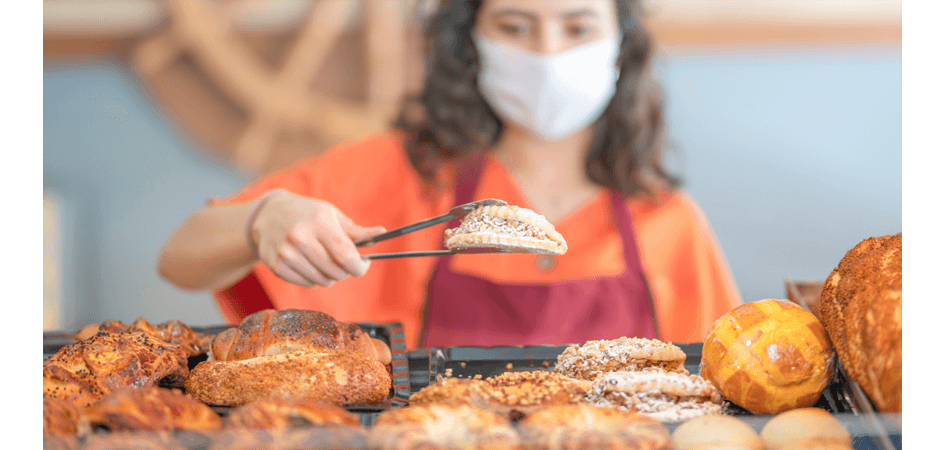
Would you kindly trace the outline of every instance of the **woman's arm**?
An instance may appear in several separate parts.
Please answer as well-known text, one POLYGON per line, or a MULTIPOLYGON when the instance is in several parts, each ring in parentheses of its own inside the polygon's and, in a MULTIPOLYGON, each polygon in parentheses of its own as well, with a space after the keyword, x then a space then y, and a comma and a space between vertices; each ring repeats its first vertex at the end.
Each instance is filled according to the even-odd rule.
POLYGON ((367 270, 370 264, 361 258, 353 242, 385 232, 382 227, 365 228, 355 224, 333 205, 327 202, 282 191, 274 193, 254 203, 207 207, 193 214, 177 231, 165 246, 159 259, 158 271, 162 277, 181 288, 193 290, 217 290, 231 286, 246 276, 260 260, 278 276, 292 283, 309 287, 317 285, 328 286, 351 275, 362 276, 367 270), (247 220, 253 220, 249 227, 251 237, 247 236, 247 220), (257 206, 256 214, 250 217, 257 206))

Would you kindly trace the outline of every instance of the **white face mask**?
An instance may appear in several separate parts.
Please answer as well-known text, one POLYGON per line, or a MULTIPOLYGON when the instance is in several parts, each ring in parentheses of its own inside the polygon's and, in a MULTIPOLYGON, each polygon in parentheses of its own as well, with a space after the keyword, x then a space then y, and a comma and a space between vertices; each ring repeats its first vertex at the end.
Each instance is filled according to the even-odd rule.
POLYGON ((478 50, 481 66, 478 81, 480 91, 487 102, 502 119, 515 121, 529 129, 544 140, 555 141, 570 135, 592 123, 600 117, 615 93, 619 70, 616 64, 620 48, 620 35, 561 53, 544 56, 499 43, 474 34, 473 38, 478 50))

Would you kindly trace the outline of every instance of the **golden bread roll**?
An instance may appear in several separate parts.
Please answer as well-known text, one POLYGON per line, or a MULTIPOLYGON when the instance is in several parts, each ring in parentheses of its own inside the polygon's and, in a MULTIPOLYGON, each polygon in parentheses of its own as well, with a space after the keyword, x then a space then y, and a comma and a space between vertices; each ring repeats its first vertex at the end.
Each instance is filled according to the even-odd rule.
POLYGON ((772 415, 792 409, 815 405, 834 373, 836 356, 824 326, 813 315, 796 304, 786 301, 768 299, 741 305, 716 320, 706 338, 703 348, 700 374, 719 388, 725 398, 755 414, 772 415))
POLYGON ((595 406, 617 408, 630 411, 664 422, 680 422, 699 416, 721 413, 721 396, 715 387, 700 376, 657 370, 635 372, 609 372, 598 378, 587 395, 587 401, 595 406))
POLYGON ((288 310, 276 310, 268 309, 251 314, 242 320, 239 326, 223 331, 214 338, 211 344, 211 359, 218 361, 233 361, 296 351, 320 350, 324 349, 357 352, 377 360, 383 364, 388 364, 392 361, 389 347, 382 341, 372 338, 356 324, 339 322, 329 315, 320 311, 292 309, 288 310))
POLYGON ((519 435, 506 418, 493 412, 465 405, 417 405, 387 410, 379 414, 371 428, 369 440, 370 448, 377 450, 391 450, 422 449, 426 450, 447 449, 472 449, 493 450, 522 449, 519 435))
POLYGON ((593 381, 605 373, 621 371, 637 371, 653 369, 688 374, 684 366, 686 355, 678 346, 654 339, 621 337, 617 339, 589 341, 582 345, 572 344, 559 355, 554 369, 556 373, 583 380, 593 381))
POLYGON ((821 294, 820 310, 823 322, 836 348, 839 358, 850 377, 860 385, 880 412, 902 412, 902 233, 894 235, 866 239, 847 252, 827 279, 821 294))
POLYGON ((223 421, 210 407, 191 398, 177 390, 149 386, 141 388, 128 387, 112 393, 88 408, 80 420, 79 427, 80 434, 87 435, 95 431, 104 430, 113 432, 120 431, 184 431, 207 432, 222 429, 223 421))
POLYGON ((174 387, 181 387, 189 372, 187 358, 188 352, 181 346, 164 342, 144 333, 113 333, 99 332, 90 338, 67 345, 43 362, 43 396, 71 401, 81 411, 111 392, 130 386, 142 387, 159 384, 174 387))
POLYGON ((588 448, 617 450, 622 449, 672 449, 673 445, 668 430, 659 421, 634 413, 608 408, 599 408, 582 404, 548 406, 530 414, 517 423, 523 442, 529 450, 555 450, 588 448))
POLYGON ((773 418, 762 428, 761 437, 770 450, 782 450, 789 447, 810 448, 817 446, 840 446, 851 447, 852 439, 847 429, 834 417, 827 411, 817 408, 801 408, 779 414, 773 418))
POLYGON ((672 438, 679 450, 701 450, 729 448, 742 448, 752 450, 765 450, 765 444, 756 431, 746 423, 732 416, 720 415, 707 415, 688 420, 677 428, 672 434, 672 438))
POLYGON ((101 331, 111 333, 125 333, 142 332, 152 337, 168 343, 180 345, 186 349, 190 357, 208 352, 211 336, 195 332, 180 320, 172 320, 157 325, 153 325, 143 318, 139 318, 130 325, 126 325, 120 321, 114 320, 109 320, 99 324, 92 324, 82 328, 76 335, 76 340, 84 340, 101 331))
POLYGON ((500 206, 494 205, 480 207, 466 215, 459 226, 445 231, 444 245, 451 250, 473 248, 501 248, 515 253, 566 254, 567 244, 564 239, 544 217, 531 210, 514 206, 500 206))
POLYGON ((377 360, 361 353, 348 351, 321 350, 317 351, 283 353, 235 361, 203 361, 196 366, 187 380, 186 387, 188 394, 207 404, 222 406, 237 406, 264 399, 275 398, 304 398, 337 405, 372 404, 382 401, 390 393, 391 379, 386 367, 377 360))
POLYGON ((343 426, 354 427, 362 427, 359 416, 346 410, 340 406, 322 403, 311 400, 299 398, 275 398, 255 401, 236 408, 226 416, 226 428, 273 429, 343 426))
POLYGON ((353 427, 338 426, 334 427, 321 427, 274 429, 248 429, 244 428, 228 429, 213 435, 210 445, 206 449, 211 450, 299 450, 303 449, 324 450, 368 450, 367 441, 367 430, 362 427, 353 427))

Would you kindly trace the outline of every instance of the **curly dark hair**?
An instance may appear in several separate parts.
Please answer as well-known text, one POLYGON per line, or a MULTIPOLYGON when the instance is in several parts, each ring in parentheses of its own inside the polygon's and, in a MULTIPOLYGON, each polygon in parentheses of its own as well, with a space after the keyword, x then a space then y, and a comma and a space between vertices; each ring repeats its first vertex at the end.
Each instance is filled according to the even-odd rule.
MULTIPOLYGON (((425 85, 418 95, 407 98, 394 125, 407 131, 405 146, 410 161, 424 180, 434 181, 441 162, 479 154, 493 146, 501 136, 503 124, 478 91, 477 80, 480 64, 472 33, 483 0, 445 0, 429 20, 424 37, 427 60, 425 85)), ((642 7, 639 0, 615 0, 622 39, 618 61, 620 72, 615 95, 600 118, 593 124, 594 136, 586 157, 586 173, 593 182, 628 196, 642 193, 651 194, 678 186, 680 179, 668 173, 663 164, 663 151, 665 143, 662 93, 652 74, 652 39, 644 27, 642 7)))

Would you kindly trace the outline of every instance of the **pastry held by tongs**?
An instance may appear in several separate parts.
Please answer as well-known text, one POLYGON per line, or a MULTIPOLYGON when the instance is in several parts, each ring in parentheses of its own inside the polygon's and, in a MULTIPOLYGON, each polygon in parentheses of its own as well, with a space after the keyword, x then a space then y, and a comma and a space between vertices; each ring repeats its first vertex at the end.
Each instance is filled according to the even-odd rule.
POLYGON ((530 210, 508 205, 505 201, 494 199, 486 199, 454 207, 446 214, 393 230, 370 239, 357 242, 357 246, 364 246, 399 236, 455 219, 462 219, 460 226, 445 231, 444 245, 448 250, 410 252, 364 255, 363 259, 383 259, 424 256, 438 256, 462 253, 519 253, 564 254, 567 250, 567 245, 564 239, 544 217, 530 210))
POLYGON ((567 244, 564 239, 544 217, 528 209, 507 205, 481 206, 465 217, 459 227, 446 230, 444 246, 452 250, 479 248, 499 248, 515 253, 564 254, 567 250, 567 244))

